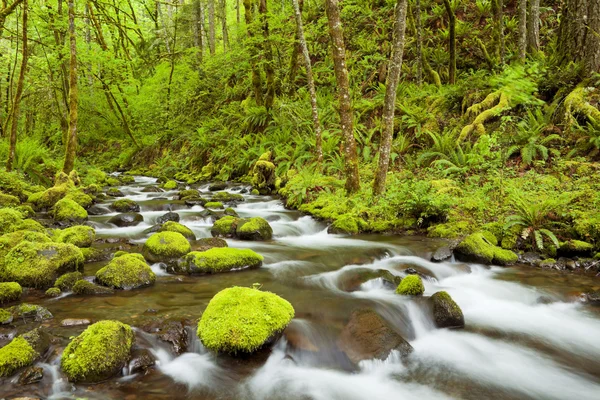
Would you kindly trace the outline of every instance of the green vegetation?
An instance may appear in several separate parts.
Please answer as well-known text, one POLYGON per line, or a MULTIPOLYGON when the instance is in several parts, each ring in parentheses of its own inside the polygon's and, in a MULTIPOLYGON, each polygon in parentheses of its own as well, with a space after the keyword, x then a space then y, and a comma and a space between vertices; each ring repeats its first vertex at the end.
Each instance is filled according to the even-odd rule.
POLYGON ((154 273, 139 254, 126 254, 115 258, 106 266, 96 272, 96 279, 101 285, 119 289, 132 289, 144 286, 148 286, 154 284, 156 277, 154 273))
POLYGON ((60 231, 56 233, 58 243, 59 242, 72 244, 80 248, 86 248, 91 246, 95 239, 96 235, 95 230, 90 227, 81 225, 77 225, 60 231))
POLYGON ((506 265, 515 263, 518 259, 518 255, 511 251, 503 249, 497 246, 498 242, 496 237, 489 232, 479 232, 467 236, 457 247, 455 251, 460 258, 468 261, 479 262, 486 264, 506 265))
POLYGON ((201 274, 225 272, 233 270, 238 270, 246 268, 257 268, 262 265, 263 257, 252 250, 248 249, 240 249, 224 247, 219 247, 200 252, 191 252, 186 255, 178 265, 176 272, 192 274, 201 274))
POLYGON ((189 240, 195 240, 196 237, 192 230, 185 226, 177 222, 171 221, 166 221, 160 228, 157 232, 175 232, 179 233, 189 240))
POLYGON ((111 204, 110 208, 116 211, 121 213, 134 212, 138 212, 140 211, 140 207, 135 201, 128 199, 120 199, 115 201, 115 202, 111 204))
POLYGON ((273 231, 270 225, 264 218, 260 217, 254 217, 247 219, 242 219, 237 222, 235 234, 237 238, 244 240, 270 240, 272 237, 273 231))
POLYGON ((213 201, 205 203, 204 207, 210 209, 222 209, 224 208, 222 203, 220 202, 213 201))
POLYGON ((81 272, 75 271, 77 272, 72 272, 62 275, 55 281, 54 286, 58 288, 62 291, 67 291, 71 290, 76 282, 83 279, 83 276, 81 272))
POLYGON ((423 294, 425 290, 421 277, 417 275, 409 275, 402 279, 395 292, 401 295, 415 296, 419 296, 423 294))
POLYGON ((143 247, 143 254, 146 260, 153 263, 156 262, 168 262, 173 261, 183 256, 191 251, 191 247, 189 242, 181 233, 175 232, 159 232, 161 233, 156 233, 149 237, 143 247))
POLYGON ((10 376, 20 368, 32 364, 35 359, 39 355, 31 345, 22 337, 20 336, 15 338, 8 344, 0 349, 0 377, 10 376))
POLYGON ((53 287, 46 290, 45 295, 47 297, 56 297, 60 296, 62 292, 61 291, 60 289, 56 287, 53 287))
POLYGON ((19 283, 13 282, 5 282, 0 284, 0 304, 8 303, 13 301, 20 300, 22 293, 22 287, 19 283))
POLYGON ((53 213, 53 217, 57 222, 62 223, 80 223, 87 220, 88 214, 84 208, 74 201, 65 197, 64 199, 58 201, 54 206, 53 213))

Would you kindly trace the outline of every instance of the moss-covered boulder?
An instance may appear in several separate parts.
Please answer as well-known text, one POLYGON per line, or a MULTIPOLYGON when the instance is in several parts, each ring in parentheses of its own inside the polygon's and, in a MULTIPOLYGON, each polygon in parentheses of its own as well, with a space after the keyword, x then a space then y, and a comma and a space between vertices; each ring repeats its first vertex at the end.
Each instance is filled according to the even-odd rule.
POLYGON ((111 197, 123 197, 125 196, 119 189, 112 187, 106 191, 106 194, 111 197))
POLYGON ((178 213, 174 212, 167 212, 167 213, 157 218, 156 223, 159 224, 163 224, 170 221, 176 222, 180 222, 180 217, 178 213))
POLYGON ((58 201, 62 199, 67 195, 69 188, 67 184, 64 184, 52 187, 44 191, 31 194, 28 199, 27 202, 33 204, 34 208, 38 210, 48 210, 52 208, 58 201))
POLYGON ((350 215, 342 215, 335 220, 328 228, 328 233, 333 234, 351 234, 349 235, 358 234, 362 230, 366 229, 368 225, 365 221, 360 218, 355 217, 350 215))
POLYGON ((205 251, 197 252, 190 252, 179 261, 175 270, 177 273, 198 274, 207 274, 225 272, 250 268, 257 268, 262 265, 263 257, 252 250, 248 249, 240 249, 224 247, 220 248, 213 248, 205 251))
POLYGON ((18 197, 2 193, 0 193, 0 207, 15 207, 19 205, 20 205, 20 201, 18 197))
POLYGON ((110 205, 110 208, 117 212, 122 213, 139 212, 140 208, 139 204, 132 200, 128 199, 119 199, 110 205))
MULTIPOLYGON (((19 244, 26 241, 30 242, 39 243, 49 243, 53 241, 45 234, 37 232, 25 231, 16 231, 0 236, 0 261, 10 252, 11 248, 12 249, 19 244)), ((3 268, 0 262, 0 279, 2 278, 2 274, 3 268)))
POLYGON ((594 249, 594 245, 583 241, 577 240, 569 240, 561 244, 558 250, 558 254, 562 256, 571 257, 577 256, 584 257, 592 257, 594 249))
POLYGON ((59 200, 54 206, 53 211, 53 216, 54 220, 60 224, 78 224, 82 223, 87 220, 88 216, 87 212, 84 208, 74 201, 67 198, 59 200))
POLYGON ((259 160, 255 164, 252 170, 252 179, 251 179, 253 187, 258 190, 262 194, 267 194, 274 190, 276 177, 275 170, 275 165, 271 161, 271 152, 266 152, 260 156, 259 160))
POLYGON ((45 295, 47 297, 54 298, 60 296, 62 293, 60 289, 56 287, 53 287, 46 290, 45 295))
POLYGON ((20 284, 16 282, 4 282, 0 284, 0 304, 3 304, 19 300, 22 294, 22 288, 20 284))
POLYGON ((0 377, 5 377, 13 375, 18 370, 23 367, 31 365, 39 355, 27 340, 20 336, 18 336, 5 346, 0 349, 0 377))
POLYGON ((61 243, 65 243, 72 244, 80 248, 86 248, 91 246, 95 239, 96 235, 95 231, 92 227, 80 225, 77 225, 60 231, 57 235, 57 241, 61 243))
POLYGON ((140 254, 126 254, 115 258, 107 265, 96 272, 96 280, 101 284, 112 288, 129 290, 154 284, 156 277, 154 273, 140 254))
POLYGON ((24 220, 17 224, 13 226, 14 230, 17 231, 30 231, 34 232, 45 233, 46 232, 46 228, 37 221, 36 221, 32 219, 24 219, 24 220))
POLYGON ((240 194, 225 192, 218 192, 212 195, 211 201, 226 203, 233 203, 242 202, 244 201, 244 197, 240 194))
POLYGON ((212 248, 219 248, 228 247, 227 243, 224 239, 218 238, 203 238, 199 239, 194 242, 192 247, 194 251, 199 251, 199 252, 208 250, 212 248))
POLYGON ((236 231, 237 223, 240 219, 234 217, 228 216, 219 219, 215 221, 211 229, 211 235, 214 237, 224 237, 229 238, 234 236, 236 231))
POLYGON ((171 221, 166 221, 158 230, 158 232, 176 232, 182 234, 186 239, 191 240, 196 240, 196 236, 191 229, 177 222, 171 221))
POLYGON ((180 233, 176 232, 158 232, 149 237, 143 247, 142 253, 146 260, 152 263, 163 262, 168 264, 173 262, 185 255, 191 251, 191 246, 187 239, 180 233))
POLYGON ((72 288, 73 293, 77 295, 107 295, 114 294, 113 289, 107 287, 96 285, 93 283, 83 279, 76 281, 72 288))
POLYGON ((463 312, 456 303, 446 291, 441 291, 436 293, 429 298, 429 302, 432 308, 435 325, 439 328, 462 328, 465 324, 463 312))
POLYGON ((206 203, 205 203, 204 207, 206 208, 213 209, 222 209, 224 208, 223 203, 215 201, 211 201, 206 203))
POLYGON ((60 277, 55 280, 54 287, 58 288, 62 291, 70 291, 73 287, 76 282, 83 279, 82 273, 78 271, 62 274, 60 277))
POLYGON ((15 230, 15 226, 23 221, 23 218, 21 213, 14 209, 8 208, 2 208, 0 211, 0 235, 11 232, 15 230))
POLYGON ((226 216, 230 216, 238 218, 239 216, 238 214, 233 208, 229 207, 224 210, 224 215, 226 216))
POLYGON ((130 356, 131 349, 135 338, 131 327, 118 321, 100 321, 91 325, 65 348, 61 360, 61 368, 71 382, 86 382, 90 383, 97 382, 107 379, 119 373, 127 362, 130 356))
POLYGON ((10 311, 15 318, 22 319, 31 319, 39 322, 47 320, 54 318, 52 314, 47 308, 38 305, 23 303, 16 306, 10 307, 10 311))
POLYGON ((252 217, 254 218, 244 219, 237 223, 236 230, 236 237, 242 240, 253 240, 257 241, 264 240, 268 240, 272 239, 273 231, 271 227, 267 221, 263 218, 259 217, 252 217))
POLYGON ((22 242, 11 250, 5 257, 4 264, 0 276, 4 276, 5 280, 17 282, 23 286, 27 287, 42 288, 48 288, 54 283, 57 277, 67 272, 78 270, 83 265, 84 257, 80 250, 75 246, 70 244, 56 243, 42 243, 22 242))
POLYGON ((409 275, 402 279, 396 290, 396 293, 401 295, 418 296, 422 295, 425 290, 421 277, 417 275, 409 275))
POLYGON ((294 316, 294 309, 289 302, 273 293, 242 287, 232 287, 219 292, 210 301, 199 322, 197 334, 204 346, 213 351, 232 354, 251 353, 259 349, 282 332, 294 316))
POLYGON ((76 189, 78 190, 73 190, 69 191, 65 198, 69 199, 74 201, 82 207, 86 209, 90 207, 93 203, 93 198, 82 190, 80 189, 76 189))
POLYGON ((212 192, 221 191, 227 188, 227 183, 225 182, 214 182, 208 186, 208 190, 212 192))
POLYGON ((511 251, 503 249, 497 245, 497 240, 494 235, 488 232, 478 232, 468 236, 456 247, 454 251, 456 258, 462 261, 486 264, 507 265, 512 264, 518 261, 518 255, 511 251))
POLYGON ((177 182, 173 180, 170 180, 165 183, 164 182, 163 188, 166 190, 173 190, 177 188, 178 184, 177 182))
POLYGON ((14 320, 14 316, 13 315, 10 311, 0 308, 0 325, 10 324, 14 320))
POLYGON ((182 190, 178 192, 177 197, 179 200, 183 200, 185 198, 200 197, 200 194, 198 190, 194 189, 185 189, 187 190, 182 190))

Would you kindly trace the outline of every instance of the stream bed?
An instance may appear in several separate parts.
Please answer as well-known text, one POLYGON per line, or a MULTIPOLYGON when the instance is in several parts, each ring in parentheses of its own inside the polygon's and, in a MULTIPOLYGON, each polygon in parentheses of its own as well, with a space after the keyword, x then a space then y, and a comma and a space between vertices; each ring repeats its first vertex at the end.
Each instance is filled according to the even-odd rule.
MULTIPOLYGON (((564 399, 591 400, 600 398, 600 308, 581 303, 577 295, 584 291, 600 289, 600 278, 518 266, 508 268, 451 262, 433 263, 427 260, 445 242, 426 238, 383 235, 348 236, 327 234, 327 224, 286 208, 277 197, 247 195, 234 209, 242 217, 263 216, 273 227, 274 239, 265 243, 227 239, 229 247, 250 248, 266 257, 260 269, 201 276, 169 275, 157 265, 151 266, 157 275, 156 285, 106 296, 64 296, 50 300, 32 290, 22 300, 47 307, 55 317, 44 323, 55 338, 50 355, 37 365, 44 367, 44 379, 35 385, 20 386, 13 377, 0 387, 0 398, 22 395, 53 399, 87 398, 92 399, 354 400, 427 399, 564 399), (289 344, 285 336, 272 345, 272 351, 241 359, 218 357, 205 350, 195 335, 195 324, 212 297, 222 289, 236 285, 250 287, 256 283, 290 301, 297 313, 290 326, 315 351, 299 351, 289 344), (86 327, 62 327, 60 323, 65 318, 116 319, 135 327, 137 346, 148 349, 156 359, 156 366, 144 373, 130 374, 126 369, 122 376, 94 385, 70 384, 60 372, 60 354, 70 339, 86 327), (407 359, 394 352, 385 360, 367 360, 352 368, 340 358, 336 342, 353 309, 368 308, 375 310, 415 348, 407 359), (464 312, 466 327, 461 330, 438 329, 412 298, 397 295, 381 278, 370 280, 347 292, 345 285, 357 270, 386 270, 401 277, 409 267, 431 277, 424 280, 426 296, 445 289, 464 312), (187 351, 177 356, 170 346, 139 328, 155 317, 187 320, 187 351)), ((204 208, 173 200, 178 190, 155 193, 142 191, 157 184, 154 178, 136 177, 134 184, 118 187, 126 197, 139 203, 144 221, 136 226, 119 228, 107 222, 116 212, 88 218, 96 230, 99 248, 119 239, 126 251, 139 251, 156 219, 170 210, 176 212, 198 238, 210 237, 211 220, 200 215, 204 208)), ((107 262, 98 262, 85 265, 84 275, 91 276, 107 262)), ((233 184, 225 190, 234 193, 246 192, 248 188, 233 184)), ((208 185, 195 186, 208 197, 208 185)), ((99 204, 107 207, 115 198, 99 204)))

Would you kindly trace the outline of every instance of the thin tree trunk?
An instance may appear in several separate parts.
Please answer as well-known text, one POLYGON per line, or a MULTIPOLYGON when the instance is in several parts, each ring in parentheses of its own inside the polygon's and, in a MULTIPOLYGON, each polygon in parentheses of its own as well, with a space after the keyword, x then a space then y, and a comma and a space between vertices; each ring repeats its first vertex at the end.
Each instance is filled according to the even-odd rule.
POLYGON ((582 64, 581 78, 585 79, 595 73, 600 72, 600 3, 596 0, 565 0, 562 11, 558 33, 558 48, 556 53, 560 56, 559 67, 565 66, 572 62, 576 62, 582 64))
POLYGON ((198 67, 202 63, 203 55, 203 41, 201 29, 202 25, 201 18, 201 7, 200 0, 194 0, 194 15, 193 24, 194 44, 197 50, 197 61, 198 67))
POLYGON ((312 69, 310 57, 305 37, 299 0, 292 0, 295 16, 297 28, 297 34, 303 57, 306 70, 311 106, 313 123, 313 127, 315 132, 316 146, 317 162, 320 164, 323 158, 322 143, 322 131, 319 117, 316 92, 312 69))
POLYGON ((268 110, 272 108, 275 96, 275 75, 273 54, 269 36, 269 28, 267 10, 267 0, 259 0, 259 11, 261 19, 263 38, 263 51, 265 59, 266 88, 265 101, 265 106, 268 110))
POLYGON ((339 104, 339 112, 344 149, 346 182, 345 186, 347 193, 354 193, 360 189, 360 182, 358 168, 358 159, 355 140, 353 130, 353 110, 349 84, 349 76, 346 64, 346 54, 338 0, 326 0, 326 11, 332 45, 334 68, 337 84, 339 104))
POLYGON ((528 31, 528 49, 530 53, 535 53, 539 50, 540 42, 539 34, 540 26, 540 0, 530 0, 529 12, 528 31))
POLYGON ((423 31, 421 17, 421 0, 416 0, 415 12, 416 16, 415 20, 416 24, 416 34, 417 70, 417 82, 419 86, 422 85, 423 79, 423 31))
POLYGON ((405 36, 407 9, 407 0, 398 0, 396 5, 394 27, 393 49, 391 54, 389 70, 386 82, 386 90, 384 102, 383 121, 383 129, 379 153, 379 161, 373 188, 375 195, 382 195, 385 191, 387 173, 389 168, 390 155, 394 128, 394 121, 397 89, 399 82, 401 71, 405 41, 405 36))
POLYGON ((254 42, 254 0, 244 0, 245 14, 245 19, 248 36, 250 40, 250 62, 252 73, 252 83, 256 104, 261 107, 264 103, 262 91, 262 80, 260 72, 257 65, 258 55, 256 44, 254 42))
POLYGON ((456 17, 449 0, 444 0, 445 7, 449 18, 449 46, 450 54, 449 77, 449 84, 455 84, 456 80, 456 17))
POLYGON ((215 3, 214 5, 215 0, 208 0, 208 12, 209 34, 209 46, 210 54, 213 55, 215 54, 215 3))
MULTIPOLYGON (((290 66, 288 79, 289 85, 289 89, 291 95, 295 89, 294 82, 295 82, 298 69, 298 60, 299 56, 302 52, 302 50, 298 35, 299 35, 297 28, 295 38, 295 43, 292 50, 292 54, 290 60, 290 66)), ((291 0, 294 1, 298 1, 299 8, 300 12, 300 17, 303 10, 304 0, 291 0)))
POLYGON ((518 38, 519 60, 524 62, 526 57, 527 43, 527 0, 518 0, 518 38))
POLYGON ((9 151, 6 170, 11 172, 16 153, 17 131, 20 112, 20 107, 23 91, 23 87, 27 68, 28 56, 28 34, 27 30, 28 10, 28 1, 24 0, 23 4, 22 27, 22 58, 21 67, 17 84, 17 85, 12 114, 9 151))
POLYGON ((496 47, 495 52, 500 64, 504 64, 505 43, 504 34, 504 25, 503 14, 504 0, 493 0, 492 4, 494 16, 496 47))
POLYGON ((223 45, 224 52, 226 52, 229 46, 229 41, 227 23, 227 17, 226 0, 220 0, 221 18, 222 25, 223 45))
POLYGON ((70 85, 69 98, 69 116, 68 139, 66 147, 65 158, 63 172, 70 173, 73 169, 76 156, 77 144, 78 101, 77 52, 76 44, 75 21, 75 9, 74 0, 68 0, 69 30, 69 43, 70 57, 69 80, 70 85))

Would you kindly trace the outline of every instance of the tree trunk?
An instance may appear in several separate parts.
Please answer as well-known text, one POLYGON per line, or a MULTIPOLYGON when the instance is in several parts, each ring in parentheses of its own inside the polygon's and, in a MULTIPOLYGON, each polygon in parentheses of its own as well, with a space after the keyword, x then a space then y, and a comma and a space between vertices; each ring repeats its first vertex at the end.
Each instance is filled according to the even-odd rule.
POLYGON ((495 33, 496 47, 495 51, 497 59, 500 61, 500 64, 504 64, 505 43, 504 34, 504 25, 503 14, 504 0, 493 0, 492 6, 493 6, 494 19, 495 23, 495 33))
POLYGON ((527 41, 527 0, 518 0, 518 43, 519 57, 520 61, 524 62, 526 57, 527 41))
POLYGON ((69 97, 69 119, 68 134, 63 171, 68 174, 73 170, 76 156, 77 146, 77 131, 78 109, 77 55, 75 25, 75 9, 74 0, 68 0, 68 6, 69 10, 68 14, 69 18, 69 44, 70 56, 69 79, 70 86, 69 97))
POLYGON ((263 34, 263 51, 265 59, 266 88, 265 101, 265 106, 268 110, 272 108, 275 96, 275 75, 273 54, 269 36, 269 28, 267 10, 267 0, 259 0, 259 11, 261 19, 263 34))
POLYGON ((337 84, 341 129, 344 147, 345 167, 346 182, 345 186, 347 193, 354 193, 358 191, 360 186, 358 167, 358 159, 355 140, 353 130, 353 110, 349 84, 349 76, 346 64, 346 54, 338 0, 326 0, 326 11, 332 45, 334 68, 337 84))
POLYGON ((224 52, 226 52, 229 46, 228 30, 227 25, 227 17, 226 0, 220 0, 220 8, 222 27, 223 42, 223 46, 224 52))
POLYGON ((540 16, 540 0, 530 0, 529 14, 528 29, 528 49, 530 53, 535 53, 539 50, 540 42, 539 44, 540 16))
POLYGON ((421 0, 416 0, 415 12, 416 34, 417 70, 417 82, 419 86, 422 85, 423 79, 423 33, 421 17, 421 0))
MULTIPOLYGON (((299 32, 297 28, 295 39, 295 43, 292 50, 292 54, 290 60, 290 65, 288 81, 289 83, 289 90, 291 96, 295 91, 295 87, 294 82, 295 82, 298 69, 298 58, 302 51, 301 45, 298 36, 299 32)), ((304 0, 292 0, 293 2, 297 1, 299 6, 300 16, 302 15, 304 0)))
POLYGON ((15 10, 17 6, 23 2, 25 0, 14 0, 9 6, 6 1, 2 1, 2 6, 0 9, 0 40, 2 37, 4 28, 7 16, 8 17, 15 10))
POLYGON ((596 0, 565 0, 561 17, 558 35, 558 46, 557 53, 561 55, 560 66, 564 66, 571 62, 577 62, 582 64, 581 74, 584 79, 590 76, 594 73, 600 72, 600 3, 596 0))
POLYGON ((17 131, 20 112, 20 105, 23 92, 23 87, 27 68, 28 56, 28 34, 27 30, 28 10, 28 1, 24 0, 23 4, 22 27, 22 58, 21 67, 18 80, 12 113, 9 152, 7 162, 6 171, 11 172, 16 153, 17 131))
POLYGON ((201 5, 200 0, 195 0, 194 5, 193 33, 194 35, 194 44, 197 50, 197 60, 198 66, 202 63, 203 55, 203 49, 202 26, 202 20, 201 5))
POLYGON ((449 0, 444 0, 444 4, 449 18, 449 48, 450 54, 449 77, 449 84, 455 84, 456 78, 456 17, 449 0))
POLYGON ((310 97, 313 123, 313 127, 315 132, 317 162, 320 164, 323 158, 322 145, 322 131, 319 117, 316 92, 310 57, 304 33, 301 10, 298 0, 292 0, 295 16, 297 28, 297 36, 303 57, 306 70, 309 93, 310 97))
POLYGON ((214 5, 215 0, 208 0, 208 13, 209 35, 209 46, 210 54, 213 55, 215 54, 215 3, 214 5))
POLYGON ((258 56, 257 48, 254 42, 254 11, 255 5, 254 0, 244 0, 245 14, 245 19, 248 37, 250 38, 250 62, 252 73, 252 83, 255 100, 258 106, 262 106, 264 102, 262 91, 262 78, 257 64, 258 56))
POLYGON ((389 70, 386 82, 386 90, 384 102, 383 118, 383 127, 380 147, 379 152, 379 161, 373 188, 375 195, 382 195, 385 191, 387 173, 389 168, 390 153, 394 128, 394 122, 397 88, 399 83, 401 71, 405 41, 406 18, 407 12, 407 0, 397 0, 395 15, 393 41, 393 47, 389 65, 389 70))

